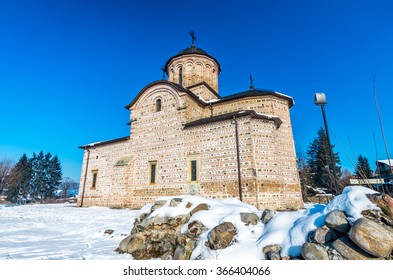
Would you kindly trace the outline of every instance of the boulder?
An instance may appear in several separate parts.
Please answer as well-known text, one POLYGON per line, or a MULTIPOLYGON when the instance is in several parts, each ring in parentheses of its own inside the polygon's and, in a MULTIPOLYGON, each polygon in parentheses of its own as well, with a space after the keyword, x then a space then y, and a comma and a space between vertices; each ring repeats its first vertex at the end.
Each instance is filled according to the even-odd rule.
POLYGON ((374 257, 366 252, 360 248, 347 237, 342 237, 332 242, 332 247, 341 255, 346 259, 351 260, 368 260, 375 259, 374 257))
POLYGON ((347 220, 345 215, 342 211, 336 210, 335 210, 327 214, 327 215, 325 219, 325 225, 330 228, 338 232, 345 234, 347 234, 349 230, 350 226, 348 220, 347 220))
POLYGON ((247 225, 252 224, 252 225, 256 225, 259 219, 259 217, 254 213, 240 213, 241 221, 243 222, 247 225))
POLYGON ((144 240, 142 239, 137 238, 133 237, 127 245, 125 252, 132 254, 137 251, 141 249, 144 245, 144 240))
POLYGON ((313 233, 312 235, 312 239, 317 243, 322 245, 335 240, 339 237, 337 233, 332 229, 324 225, 324 226, 321 227, 316 229, 313 233))
POLYGON ((301 253, 304 259, 307 260, 329 260, 329 257, 327 252, 327 248, 318 244, 314 243, 307 242, 303 244, 301 253))
POLYGON ((191 216, 200 211, 207 210, 209 209, 209 205, 206 204, 206 203, 202 203, 198 205, 193 209, 191 210, 190 214, 191 216))
POLYGON ((219 249, 223 249, 229 246, 232 242, 233 238, 236 234, 236 229, 232 223, 229 222, 225 222, 219 225, 218 225, 211 230, 208 239, 208 244, 210 248, 215 250, 219 249))
POLYGON ((207 229, 202 223, 196 220, 188 224, 187 236, 195 238, 199 237, 202 233, 206 231, 207 229))
POLYGON ((125 253, 127 249, 127 246, 131 240, 132 236, 130 235, 129 235, 120 242, 119 247, 114 251, 117 251, 121 253, 125 253))
POLYGON ((393 199, 389 195, 380 193, 376 193, 374 194, 368 194, 366 195, 370 200, 372 202, 382 210, 382 212, 386 215, 391 219, 393 219, 393 199))
POLYGON ((279 260, 281 259, 280 252, 280 245, 276 244, 272 245, 266 246, 263 248, 263 253, 266 255, 267 259, 272 260, 279 260))
POLYGON ((182 198, 173 198, 170 202, 170 204, 168 204, 172 207, 175 207, 179 205, 182 201, 182 198))
POLYGON ((265 209, 263 213, 262 212, 261 220, 263 224, 265 224, 274 216, 276 212, 272 210, 268 209, 265 209))
POLYGON ((192 252, 194 250, 196 243, 196 241, 192 239, 189 239, 185 245, 186 246, 178 246, 175 251, 174 254, 173 259, 176 260, 189 260, 192 252))
POLYGON ((159 201, 155 201, 154 205, 151 208, 150 213, 151 213, 160 208, 167 203, 165 202, 167 201, 161 200, 157 200, 159 201))
POLYGON ((375 222, 365 218, 359 218, 353 225, 348 235, 352 241, 365 251, 376 257, 386 257, 392 252, 393 248, 393 233, 381 225, 375 222))

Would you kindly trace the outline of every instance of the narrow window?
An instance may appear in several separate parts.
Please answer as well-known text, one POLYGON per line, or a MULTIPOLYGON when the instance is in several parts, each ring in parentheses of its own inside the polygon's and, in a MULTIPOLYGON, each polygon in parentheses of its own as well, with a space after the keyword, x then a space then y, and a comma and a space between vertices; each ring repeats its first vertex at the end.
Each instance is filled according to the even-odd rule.
POLYGON ((182 67, 180 67, 179 70, 179 84, 182 85, 182 67))
POLYGON ((91 189, 96 189, 97 179, 98 170, 92 170, 92 180, 91 189))
POLYGON ((157 162, 155 161, 151 162, 149 162, 149 184, 152 185, 156 184, 157 174, 157 162))
POLYGON ((193 155, 188 158, 188 181, 191 182, 198 182, 199 180, 199 159, 199 155, 193 155))
POLYGON ((161 111, 162 107, 162 103, 161 99, 157 99, 156 102, 155 106, 156 112, 157 112, 161 111))
POLYGON ((191 160, 191 181, 197 181, 197 161, 195 160, 191 160))

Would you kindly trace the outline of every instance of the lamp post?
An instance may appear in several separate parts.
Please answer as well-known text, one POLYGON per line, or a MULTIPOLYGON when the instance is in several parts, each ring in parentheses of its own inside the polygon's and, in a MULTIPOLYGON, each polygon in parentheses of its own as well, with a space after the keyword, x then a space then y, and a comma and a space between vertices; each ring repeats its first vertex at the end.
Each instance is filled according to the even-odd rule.
POLYGON ((314 104, 321 107, 322 113, 325 129, 329 150, 331 162, 331 169, 333 173, 334 179, 335 194, 338 195, 337 180, 337 178, 335 166, 335 159, 332 148, 329 133, 328 125, 327 121, 324 107, 327 103, 325 94, 323 93, 315 93, 314 104))

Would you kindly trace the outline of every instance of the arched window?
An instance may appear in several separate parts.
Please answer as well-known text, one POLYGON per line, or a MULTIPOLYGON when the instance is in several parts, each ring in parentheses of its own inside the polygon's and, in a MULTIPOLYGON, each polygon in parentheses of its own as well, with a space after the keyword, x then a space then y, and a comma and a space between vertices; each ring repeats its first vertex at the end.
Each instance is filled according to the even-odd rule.
POLYGON ((158 112, 162 110, 162 101, 161 99, 157 99, 155 104, 155 108, 156 112, 158 112))
POLYGON ((182 67, 180 67, 179 70, 179 84, 182 85, 183 74, 182 67))

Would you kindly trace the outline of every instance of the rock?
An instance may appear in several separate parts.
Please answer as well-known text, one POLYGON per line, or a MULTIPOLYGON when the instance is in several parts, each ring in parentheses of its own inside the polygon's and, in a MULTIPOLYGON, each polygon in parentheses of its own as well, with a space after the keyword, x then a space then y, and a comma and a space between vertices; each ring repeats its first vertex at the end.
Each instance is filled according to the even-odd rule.
POLYGON ((166 201, 162 200, 157 200, 159 201, 155 201, 155 202, 151 209, 150 213, 151 213, 160 208, 166 204, 166 201))
POLYGON ((253 224, 251 225, 256 225, 259 219, 259 217, 254 213, 240 213, 241 219, 241 221, 245 223, 246 225, 253 224))
POLYGON ((375 259, 373 256, 364 251, 360 248, 347 237, 342 237, 332 242, 332 247, 341 255, 346 259, 351 260, 366 260, 375 259))
POLYGON ((336 232, 332 229, 324 225, 324 226, 321 227, 316 229, 313 233, 312 235, 312 239, 317 243, 322 245, 337 239, 339 237, 336 232))
POLYGON ((362 216, 368 219, 384 225, 389 225, 387 226, 393 227, 393 219, 388 216, 381 211, 381 210, 372 209, 368 209, 361 212, 362 216))
POLYGON ((268 209, 265 209, 263 213, 262 212, 261 220, 263 224, 265 224, 274 216, 276 212, 272 210, 268 209))
POLYGON ((270 245, 263 248, 263 253, 266 255, 267 259, 272 260, 279 260, 281 259, 280 254, 280 245, 276 244, 274 245, 270 245))
POLYGON ((125 253, 126 252, 131 254, 140 249, 144 246, 144 240, 137 238, 133 237, 129 243, 127 245, 125 253))
POLYGON ((353 225, 348 235, 352 241, 365 251, 376 257, 386 257, 392 252, 393 248, 393 233, 377 223, 373 221, 369 220, 365 218, 359 218, 353 225))
POLYGON ((393 199, 389 195, 380 193, 375 193, 373 194, 368 194, 366 195, 370 200, 372 202, 380 208, 384 214, 388 216, 391 219, 393 219, 393 199))
POLYGON ((318 244, 314 243, 307 242, 303 244, 301 253, 304 259, 307 260, 329 260, 329 257, 327 252, 327 248, 318 244))
POLYGON ((204 203, 198 205, 192 210, 191 210, 190 214, 191 216, 200 211, 207 210, 209 209, 209 205, 208 205, 204 203))
POLYGON ((108 229, 104 231, 104 234, 106 234, 110 235, 115 231, 111 229, 108 229))
POLYGON ((196 241, 192 239, 189 239, 185 246, 178 246, 175 251, 174 254, 173 259, 176 260, 189 260, 192 252, 193 251, 195 247, 196 241))
POLYGON ((121 253, 125 253, 127 249, 127 246, 131 240, 132 236, 130 235, 129 235, 120 242, 119 247, 115 250, 121 253))
POLYGON ((176 239, 177 245, 185 247, 184 246, 186 245, 187 241, 187 235, 182 233, 178 233, 180 234, 177 234, 176 239))
POLYGON ((151 233, 150 236, 150 240, 154 242, 160 242, 166 238, 167 234, 167 232, 162 230, 158 230, 160 229, 156 230, 151 230, 150 233, 151 233))
POLYGON ((338 251, 331 247, 329 247, 327 252, 329 257, 329 260, 345 260, 345 259, 338 251))
POLYGON ((207 230, 207 228, 200 222, 196 220, 194 220, 194 221, 188 224, 187 236, 195 238, 199 237, 200 235, 201 234, 207 230))
POLYGON ((232 242, 233 238, 236 234, 236 229, 232 223, 228 222, 225 222, 213 228, 210 232, 208 239, 208 244, 210 248, 215 250, 219 249, 223 249, 229 246, 232 242))
POLYGON ((325 219, 325 225, 330 228, 338 232, 345 234, 347 234, 349 230, 350 226, 348 220, 347 220, 345 215, 342 211, 336 210, 335 210, 327 214, 327 215, 325 219))
POLYGON ((141 215, 137 217, 136 222, 140 222, 139 223, 141 222, 149 216, 149 213, 145 213, 141 214, 141 215))
POLYGON ((187 202, 186 207, 187 209, 191 208, 193 204, 191 202, 187 202))
POLYGON ((170 204, 168 204, 172 207, 175 207, 179 205, 182 201, 182 198, 173 198, 170 202, 170 204))

